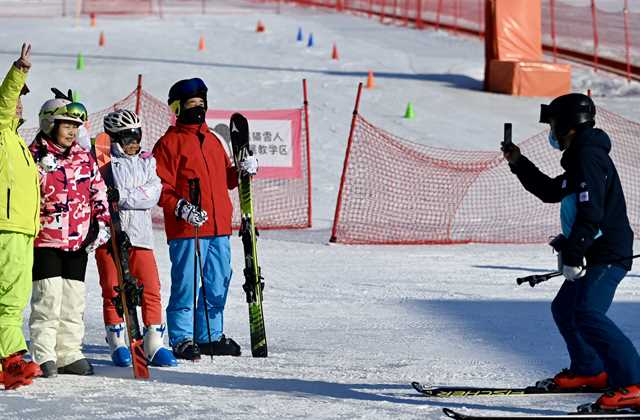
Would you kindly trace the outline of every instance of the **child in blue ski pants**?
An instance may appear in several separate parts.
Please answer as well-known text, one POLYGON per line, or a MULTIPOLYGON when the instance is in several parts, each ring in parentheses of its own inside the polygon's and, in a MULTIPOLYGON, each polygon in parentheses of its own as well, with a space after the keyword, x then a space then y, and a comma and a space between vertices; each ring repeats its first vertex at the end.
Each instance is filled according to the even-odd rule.
MULTIPOLYGON (((204 308, 203 292, 201 287, 199 269, 195 273, 197 280, 198 299, 196 313, 196 326, 195 337, 193 337, 193 313, 195 252, 195 238, 169 240, 169 253, 172 266, 171 271, 171 293, 166 312, 170 344, 175 346, 185 340, 194 338, 197 343, 205 343, 209 341, 204 308)), ((209 321, 211 340, 215 341, 219 340, 223 332, 223 314, 232 273, 230 262, 230 245, 229 236, 200 237, 200 249, 202 260, 204 283, 209 321)))

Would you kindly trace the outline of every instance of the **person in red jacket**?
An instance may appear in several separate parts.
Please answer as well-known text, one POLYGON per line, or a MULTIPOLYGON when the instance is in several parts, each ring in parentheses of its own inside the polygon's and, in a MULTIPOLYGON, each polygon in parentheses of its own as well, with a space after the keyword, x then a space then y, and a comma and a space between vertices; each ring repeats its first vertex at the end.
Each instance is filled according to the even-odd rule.
MULTIPOLYGON (((172 285, 167 311, 167 323, 170 343, 177 358, 191 360, 199 360, 200 354, 240 356, 242 350, 237 343, 223 334, 223 314, 232 273, 229 237, 231 233, 232 207, 228 191, 238 186, 238 172, 231 162, 221 142, 209 129, 205 121, 207 106, 207 87, 200 78, 177 81, 169 91, 169 105, 176 114, 177 120, 158 141, 153 150, 157 165, 157 172, 163 184, 159 204, 163 208, 165 229, 169 246, 172 285), (199 264, 196 254, 196 236, 200 245, 201 263, 203 270, 202 287, 196 285, 198 273, 195 268, 199 264), (194 186, 199 184, 199 198, 194 196, 194 186)), ((257 161, 253 156, 240 163, 241 170, 253 176, 257 170, 257 161)))

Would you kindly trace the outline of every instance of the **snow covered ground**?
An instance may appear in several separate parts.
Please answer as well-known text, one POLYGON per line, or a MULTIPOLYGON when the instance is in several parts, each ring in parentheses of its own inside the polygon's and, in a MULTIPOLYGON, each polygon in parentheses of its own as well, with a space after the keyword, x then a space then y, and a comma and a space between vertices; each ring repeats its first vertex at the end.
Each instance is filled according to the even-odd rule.
MULTIPOLYGON (((284 7, 279 15, 271 7, 252 8, 241 2, 227 2, 234 5, 227 14, 204 17, 99 18, 97 29, 70 19, 0 19, 0 67, 9 68, 23 40, 33 42, 33 68, 28 82, 33 93, 25 99, 26 115, 34 126, 39 105, 49 96, 49 87, 77 89, 90 110, 103 109, 133 90, 137 73, 143 73, 145 89, 162 99, 176 79, 199 76, 209 84, 211 107, 268 109, 300 106, 302 100, 301 79, 309 79, 312 140, 314 228, 302 231, 262 232, 258 249, 266 281, 265 312, 270 354, 268 359, 250 358, 246 303, 241 288, 241 247, 237 237, 232 240, 235 274, 226 311, 226 333, 241 343, 246 353, 240 358, 205 359, 170 369, 153 369, 149 382, 132 381, 130 369, 111 367, 103 334, 100 291, 93 261, 87 275, 86 354, 96 363, 96 376, 84 378, 61 376, 15 391, 0 393, 2 418, 273 418, 440 418, 441 407, 491 408, 500 413, 559 413, 590 400, 591 396, 529 397, 453 400, 429 400, 416 395, 408 384, 413 379, 435 384, 496 385, 527 385, 568 365, 568 359, 548 308, 560 281, 553 280, 534 289, 515 286, 515 277, 554 268, 554 257, 545 245, 510 246, 496 245, 434 246, 339 246, 327 244, 357 83, 371 70, 376 73, 376 89, 364 93, 360 112, 371 122, 401 136, 432 145, 462 149, 496 150, 505 120, 513 121, 516 142, 544 129, 538 122, 539 103, 549 98, 521 98, 482 93, 483 41, 428 31, 414 31, 324 11, 284 7), (294 40, 299 26, 313 33, 316 45, 310 49, 294 40), (408 121, 402 118, 408 100, 413 102, 417 118, 408 121), (76 53, 85 53, 87 68, 75 71, 76 53), (196 51, 199 34, 206 36, 207 52, 196 51), (341 60, 330 60, 332 42, 337 42, 341 60), (104 30, 108 44, 102 50, 97 45, 99 31, 104 30), (268 31, 259 35, 253 31, 261 18, 268 31)), ((592 88, 598 105, 640 122, 640 85, 575 66, 574 89, 592 88)), ((639 346, 637 270, 621 286, 610 314, 639 346)), ((156 246, 166 303, 169 289, 169 260, 163 231, 157 231, 156 246)))

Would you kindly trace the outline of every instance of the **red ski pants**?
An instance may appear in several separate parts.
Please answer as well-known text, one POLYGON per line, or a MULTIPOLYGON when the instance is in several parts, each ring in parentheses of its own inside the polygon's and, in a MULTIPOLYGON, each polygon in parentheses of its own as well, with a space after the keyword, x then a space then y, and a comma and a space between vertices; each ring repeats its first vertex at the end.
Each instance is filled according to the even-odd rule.
MULTIPOLYGON (((129 253, 129 267, 132 275, 143 285, 142 310, 142 317, 145 325, 157 325, 162 324, 162 311, 159 274, 153 251, 148 249, 131 247, 129 253)), ((95 255, 102 290, 103 304, 103 316, 105 325, 121 323, 123 319, 119 317, 112 300, 117 294, 113 288, 118 285, 118 278, 116 266, 107 246, 97 248, 95 255)))

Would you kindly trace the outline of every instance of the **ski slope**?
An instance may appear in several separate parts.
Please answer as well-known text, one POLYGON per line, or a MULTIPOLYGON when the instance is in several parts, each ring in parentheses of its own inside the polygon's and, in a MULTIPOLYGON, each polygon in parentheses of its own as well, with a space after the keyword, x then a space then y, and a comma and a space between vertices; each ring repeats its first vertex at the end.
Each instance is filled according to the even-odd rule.
MULTIPOLYGON (((144 74, 144 88, 161 99, 175 80, 200 76, 208 84, 210 108, 267 109, 302 106, 302 77, 309 80, 312 153, 314 227, 306 231, 262 231, 258 247, 266 284, 264 309, 270 350, 268 359, 250 358, 247 308, 242 290, 242 249, 238 237, 232 238, 234 275, 228 301, 225 333, 243 345, 243 357, 204 358, 198 363, 182 363, 176 368, 152 368, 150 382, 133 381, 130 369, 112 367, 103 333, 100 290, 93 257, 88 270, 85 351, 96 367, 96 376, 36 380, 32 386, 0 393, 0 413, 6 419, 163 418, 285 419, 290 418, 439 419, 441 407, 490 409, 494 414, 561 413, 595 397, 585 396, 519 397, 481 399, 431 400, 418 396, 408 384, 413 380, 436 384, 495 385, 527 385, 568 365, 568 357, 550 315, 550 302, 560 282, 556 279, 533 289, 515 285, 515 277, 554 269, 555 259, 546 245, 366 246, 327 245, 357 83, 365 80, 368 70, 374 71, 377 87, 364 92, 360 111, 370 122, 401 136, 435 146, 468 149, 495 150, 501 138, 503 121, 513 121, 516 143, 544 129, 538 122, 539 104, 549 98, 521 98, 482 93, 483 41, 431 31, 413 31, 357 17, 283 6, 279 15, 274 8, 229 0, 230 7, 213 16, 118 18, 99 17, 97 28, 89 28, 88 19, 0 19, 0 70, 11 65, 23 40, 33 43, 33 66, 28 82, 32 92, 24 101, 28 127, 36 125, 38 109, 52 86, 75 89, 91 111, 105 108, 134 90, 137 74, 144 74), (75 71, 76 53, 85 54, 86 70, 75 71), (408 101, 414 104, 416 119, 402 119, 408 101), (207 51, 196 51, 199 35, 205 36, 207 51), (329 59, 334 41, 340 53, 340 61, 329 59), (254 33, 258 18, 266 25, 267 33, 254 33), (106 35, 106 48, 97 47, 100 30, 106 35), (305 42, 295 42, 298 26, 304 30, 305 42), (306 48, 306 35, 313 32, 315 47, 306 48)), ((574 66, 574 90, 592 90, 598 105, 640 122, 640 84, 574 66)), ((633 271, 619 289, 611 315, 640 347, 638 271, 633 271)), ((155 248, 163 284, 163 301, 168 302, 170 265, 164 232, 157 230, 155 248)))

